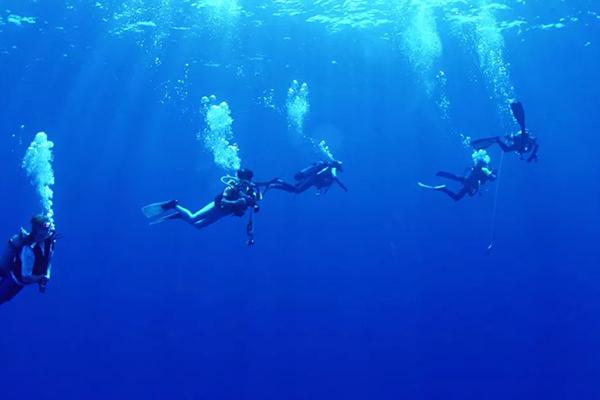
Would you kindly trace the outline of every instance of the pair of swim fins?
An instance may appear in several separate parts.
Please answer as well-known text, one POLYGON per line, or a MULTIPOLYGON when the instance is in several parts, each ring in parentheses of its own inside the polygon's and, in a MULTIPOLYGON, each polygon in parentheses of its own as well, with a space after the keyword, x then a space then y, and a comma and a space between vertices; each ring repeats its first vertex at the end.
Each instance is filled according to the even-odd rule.
POLYGON ((154 203, 144 206, 141 210, 145 217, 150 220, 149 224, 153 225, 161 223, 169 219, 173 219, 180 212, 174 207, 178 204, 176 200, 171 200, 169 201, 154 203))

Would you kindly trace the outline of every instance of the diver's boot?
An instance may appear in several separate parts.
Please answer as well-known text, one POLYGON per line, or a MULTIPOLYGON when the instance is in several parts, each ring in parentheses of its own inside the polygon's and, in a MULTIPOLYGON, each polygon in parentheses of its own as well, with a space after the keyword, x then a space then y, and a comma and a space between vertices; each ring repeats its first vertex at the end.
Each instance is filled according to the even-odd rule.
POLYGON ((178 205, 178 201, 176 200, 172 200, 161 204, 161 208, 166 211, 166 210, 170 210, 174 208, 178 205))

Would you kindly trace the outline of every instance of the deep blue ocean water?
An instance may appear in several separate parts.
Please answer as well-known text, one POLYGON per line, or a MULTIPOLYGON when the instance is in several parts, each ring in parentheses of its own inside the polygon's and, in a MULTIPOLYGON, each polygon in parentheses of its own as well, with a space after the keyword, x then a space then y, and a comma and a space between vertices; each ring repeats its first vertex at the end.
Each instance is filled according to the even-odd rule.
POLYGON ((600 125, 600 9, 596 1, 325 1, 143 0, 114 1, 0 0, 0 173, 2 217, 0 240, 7 239, 40 210, 39 200, 20 163, 37 131, 46 131, 54 144, 54 213, 60 235, 47 294, 30 287, 0 308, 0 399, 600 399, 600 248, 600 164, 598 160, 600 125), (349 188, 348 194, 334 187, 325 195, 268 192, 255 219, 256 246, 245 246, 245 218, 230 217, 199 231, 176 221, 149 227, 139 207, 152 202, 175 198, 195 211, 211 200, 224 188, 218 178, 226 173, 196 136, 206 129, 200 98, 214 94, 231 108, 233 136, 243 163, 259 180, 286 177, 321 157, 304 138, 288 126, 285 95, 293 79, 308 83, 310 104, 303 135, 325 142, 346 167, 340 177, 349 188), (416 182, 440 183, 434 175, 440 169, 461 173, 472 162, 460 134, 475 137, 501 135, 517 130, 505 106, 514 98, 524 102, 528 124, 541 143, 537 164, 490 149, 494 169, 502 165, 500 180, 485 186, 479 195, 455 203, 442 194, 418 189, 416 182), (492 234, 494 250, 485 254, 492 234))

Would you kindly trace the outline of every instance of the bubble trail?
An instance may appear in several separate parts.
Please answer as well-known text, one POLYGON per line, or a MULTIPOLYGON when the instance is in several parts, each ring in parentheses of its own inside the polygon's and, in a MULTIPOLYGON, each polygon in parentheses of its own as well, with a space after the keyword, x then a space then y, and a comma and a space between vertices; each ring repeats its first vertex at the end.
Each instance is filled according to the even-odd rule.
POLYGON ((52 187, 55 183, 55 178, 52 163, 54 159, 53 152, 54 143, 48 139, 47 133, 39 132, 29 146, 22 162, 22 167, 31 181, 32 185, 36 188, 45 215, 52 219, 54 215, 53 206, 53 192, 52 187))
POLYGON ((229 105, 225 102, 217 103, 216 95, 202 97, 202 104, 204 117, 206 126, 203 132, 199 134, 198 139, 203 141, 205 146, 213 155, 215 163, 222 168, 228 171, 235 171, 241 168, 241 159, 239 156, 239 147, 233 141, 233 132, 232 127, 233 121, 229 105))

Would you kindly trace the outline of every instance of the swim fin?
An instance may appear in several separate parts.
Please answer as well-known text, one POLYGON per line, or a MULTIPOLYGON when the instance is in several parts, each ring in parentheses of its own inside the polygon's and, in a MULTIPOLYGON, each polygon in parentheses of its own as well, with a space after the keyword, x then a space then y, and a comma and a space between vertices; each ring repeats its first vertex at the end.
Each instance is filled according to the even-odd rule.
POLYGON ((514 117, 517 121, 518 123, 521 128, 522 132, 525 132, 525 112, 523 106, 521 102, 513 102, 515 103, 511 103, 511 109, 514 117))
POLYGON ((176 219, 181 217, 181 216, 177 210, 173 209, 164 211, 162 215, 160 214, 152 219, 149 223, 149 225, 154 225, 159 224, 168 220, 176 219))
POLYGON ((142 207, 141 211, 146 217, 150 219, 158 217, 163 214, 167 211, 172 211, 177 212, 174 209, 177 204, 177 200, 170 200, 170 201, 154 203, 142 207))
POLYGON ((473 140, 469 143, 473 148, 477 150, 486 149, 494 144, 498 142, 498 137, 493 137, 489 138, 485 138, 473 140))
POLYGON ((441 185, 433 186, 424 184, 420 182, 417 183, 419 187, 432 190, 438 190, 445 189, 446 187, 446 185, 441 185))

